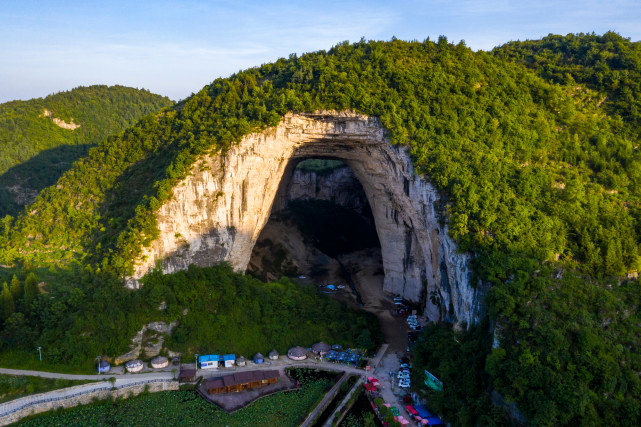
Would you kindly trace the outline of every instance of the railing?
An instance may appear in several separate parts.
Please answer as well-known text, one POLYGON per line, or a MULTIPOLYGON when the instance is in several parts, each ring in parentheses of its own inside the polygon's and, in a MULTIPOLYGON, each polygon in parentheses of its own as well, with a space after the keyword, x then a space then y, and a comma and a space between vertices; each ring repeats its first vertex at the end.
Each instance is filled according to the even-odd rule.
POLYGON ((109 385, 93 387, 90 385, 85 389, 72 394, 46 398, 35 399, 31 396, 27 396, 21 399, 27 400, 31 397, 32 401, 21 402, 11 401, 3 404, 4 408, 0 406, 0 417, 4 417, 32 406, 44 403, 60 401, 70 399, 90 393, 104 391, 114 390, 146 384, 160 382, 169 382, 174 381, 167 379, 151 379, 128 383, 116 386, 114 385, 109 385))

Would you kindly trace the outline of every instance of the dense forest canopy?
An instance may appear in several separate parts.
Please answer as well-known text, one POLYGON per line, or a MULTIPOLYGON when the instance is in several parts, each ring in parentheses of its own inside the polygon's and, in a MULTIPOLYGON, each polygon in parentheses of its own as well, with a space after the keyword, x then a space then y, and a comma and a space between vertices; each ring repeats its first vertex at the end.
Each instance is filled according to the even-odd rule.
MULTIPOLYGON (((602 36, 581 34, 508 44, 490 52, 473 52, 462 43, 453 46, 443 36, 436 42, 375 42, 341 43, 332 49, 283 59, 218 80, 174 107, 145 118, 119 136, 106 139, 37 198, 27 214, 3 219, 0 259, 6 277, 36 273, 53 287, 60 277, 78 269, 86 273, 67 290, 88 299, 96 297, 83 290, 89 282, 107 281, 112 285, 99 287, 104 298, 118 291, 118 278, 128 274, 142 247, 158 236, 154 211, 171 196, 174 184, 187 174, 199 155, 225 150, 248 133, 276 125, 285 113, 350 109, 379 118, 392 143, 407 146, 417 170, 439 189, 445 202, 439 208, 461 250, 473 252, 475 279, 492 284, 487 303, 489 321, 464 332, 429 327, 421 339, 432 347, 418 345, 416 376, 426 367, 445 382, 446 395, 425 394, 451 422, 469 424, 495 422, 497 416, 487 403, 491 389, 516 403, 533 425, 578 423, 637 424, 641 421, 640 285, 636 275, 640 265, 641 219, 641 155, 639 149, 639 44, 611 32, 602 36)), ((68 308, 54 326, 74 321, 74 311, 68 308)), ((81 324, 89 343, 98 325, 81 324)), ((125 316, 125 302, 111 306, 114 316, 125 316)), ((37 324, 28 310, 22 322, 37 324)), ((73 350, 68 347, 61 350, 61 360, 73 350)), ((45 333, 39 342, 54 339, 45 333)))
POLYGON ((55 183, 62 173, 69 169, 74 161, 86 155, 91 147, 104 140, 107 136, 117 134, 143 117, 172 104, 168 98, 142 90, 121 86, 97 86, 79 87, 72 90, 26 101, 13 101, 0 104, 0 194, 0 217, 10 214, 15 215, 43 189, 55 183), (54 119, 59 123, 79 126, 73 129, 61 127, 54 119))

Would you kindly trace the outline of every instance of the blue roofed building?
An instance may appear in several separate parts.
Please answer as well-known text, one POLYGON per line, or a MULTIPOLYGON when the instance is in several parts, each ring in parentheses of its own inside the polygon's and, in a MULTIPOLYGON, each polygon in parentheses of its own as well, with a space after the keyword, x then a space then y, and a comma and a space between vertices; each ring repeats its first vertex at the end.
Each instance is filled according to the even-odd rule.
POLYGON ((227 354, 222 357, 223 359, 224 367, 233 367, 235 363, 236 359, 236 358, 235 354, 227 354))
POLYGON ((219 363, 223 361, 223 357, 219 355, 202 355, 198 357, 198 361, 201 369, 215 368, 219 367, 219 363))

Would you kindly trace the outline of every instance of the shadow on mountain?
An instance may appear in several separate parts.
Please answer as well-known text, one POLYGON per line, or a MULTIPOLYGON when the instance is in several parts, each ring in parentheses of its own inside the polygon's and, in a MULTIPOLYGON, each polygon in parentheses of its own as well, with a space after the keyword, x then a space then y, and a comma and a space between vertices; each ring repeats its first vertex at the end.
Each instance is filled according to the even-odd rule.
POLYGON ((0 218, 6 215, 16 215, 27 205, 31 203, 43 189, 56 183, 63 173, 70 169, 75 161, 87 155, 92 145, 85 144, 77 145, 64 145, 42 151, 28 160, 18 165, 12 167, 0 176, 0 218))
POLYGON ((96 230, 86 243, 87 252, 93 254, 95 261, 100 261, 102 257, 107 255, 110 249, 115 249, 120 233, 126 229, 129 220, 136 216, 136 209, 139 205, 144 204, 147 198, 157 194, 156 182, 164 178, 170 165, 175 159, 178 152, 177 148, 174 144, 170 144, 150 153, 145 158, 129 166, 123 173, 118 176, 113 185, 104 195, 104 201, 100 207, 100 216, 103 220, 102 227, 96 230))

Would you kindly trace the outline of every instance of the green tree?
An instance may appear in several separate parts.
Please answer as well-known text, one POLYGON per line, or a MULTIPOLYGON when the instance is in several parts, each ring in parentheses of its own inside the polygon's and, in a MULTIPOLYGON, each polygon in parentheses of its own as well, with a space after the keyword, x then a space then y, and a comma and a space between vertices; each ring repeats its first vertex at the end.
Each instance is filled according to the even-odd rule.
POLYGON ((10 286, 10 290, 13 297, 14 301, 17 301, 22 295, 22 285, 20 281, 17 277, 16 275, 13 275, 10 286))
POLYGON ((29 273, 25 279, 24 288, 24 296, 25 302, 28 306, 36 298, 39 292, 38 289, 38 280, 34 273, 29 273))
POLYGON ((13 314, 15 309, 13 297, 9 288, 5 281, 3 284, 3 289, 0 295, 0 315, 3 321, 5 321, 13 314))

